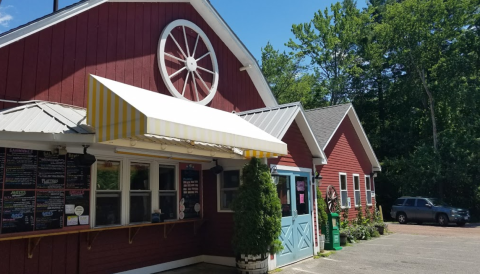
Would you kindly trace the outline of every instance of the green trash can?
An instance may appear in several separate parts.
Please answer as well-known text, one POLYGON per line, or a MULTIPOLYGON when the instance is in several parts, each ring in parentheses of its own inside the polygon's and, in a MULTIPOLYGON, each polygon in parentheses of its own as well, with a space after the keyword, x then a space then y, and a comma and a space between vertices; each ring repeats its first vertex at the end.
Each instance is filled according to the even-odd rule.
POLYGON ((339 219, 339 215, 336 213, 330 213, 326 215, 328 215, 328 219, 327 226, 322 226, 322 232, 325 236, 325 249, 328 250, 341 250, 342 248, 340 245, 340 240, 339 223, 340 225, 339 219))

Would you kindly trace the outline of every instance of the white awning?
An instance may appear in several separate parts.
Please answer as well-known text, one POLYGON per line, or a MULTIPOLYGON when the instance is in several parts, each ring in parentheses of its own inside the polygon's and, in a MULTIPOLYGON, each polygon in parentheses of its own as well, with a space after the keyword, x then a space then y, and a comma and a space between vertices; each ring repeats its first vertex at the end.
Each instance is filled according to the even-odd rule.
MULTIPOLYGON (((101 143, 127 146, 133 146, 133 142, 141 142, 149 144, 157 144, 156 149, 179 152, 179 146, 187 149, 186 153, 196 154, 194 150, 202 151, 201 155, 205 155, 205 152, 234 154, 240 154, 244 157, 271 157, 287 154, 287 145, 281 141, 234 114, 204 106, 198 104, 114 81, 100 77, 91 75, 89 81, 89 90, 87 112, 87 123, 95 128, 97 140, 101 143)), ((143 144, 142 148, 152 149, 152 146, 143 144)))

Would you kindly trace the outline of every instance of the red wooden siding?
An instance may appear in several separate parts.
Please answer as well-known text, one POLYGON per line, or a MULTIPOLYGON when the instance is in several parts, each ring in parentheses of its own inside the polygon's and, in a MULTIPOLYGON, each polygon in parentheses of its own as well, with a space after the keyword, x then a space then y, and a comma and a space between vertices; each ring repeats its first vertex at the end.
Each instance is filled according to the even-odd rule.
MULTIPOLYGON (((167 24, 177 19, 186 19, 192 21, 204 31, 215 49, 219 70, 219 81, 217 93, 209 106, 227 111, 244 111, 265 106, 246 71, 240 73, 239 68, 243 66, 189 3, 105 3, 20 40, 0 49, 0 98, 15 100, 46 100, 86 107, 86 85, 89 73, 146 89, 170 95, 160 75, 157 60, 157 50, 160 34, 167 24)), ((174 78, 177 89, 182 90, 184 81, 174 78)), ((201 72, 203 79, 211 86, 208 73, 201 72)), ((193 36, 187 38, 192 51, 195 40, 193 36)), ((176 30, 177 40, 184 41, 183 34, 176 30)), ((197 50, 196 56, 207 49, 202 45, 197 50)), ((207 68, 211 68, 205 57, 201 64, 207 68)), ((11 104, 0 103, 0 108, 12 107, 11 104)), ((186 93, 192 96, 191 84, 186 93)), ((197 87, 203 88, 202 82, 197 81, 197 87)))
POLYGON ((203 170, 204 188, 204 218, 207 220, 202 227, 203 249, 203 254, 207 255, 233 257, 234 255, 232 243, 233 233, 233 214, 226 212, 217 212, 217 176, 212 172, 208 170, 203 170))
MULTIPOLYGON (((359 174, 361 198, 362 210, 364 211, 366 207, 365 176, 370 174, 372 170, 372 166, 357 135, 349 117, 347 116, 339 127, 327 146, 325 152, 328 161, 328 165, 318 166, 316 167, 323 177, 320 189, 324 198, 328 186, 333 184, 339 196, 340 194, 339 172, 347 173, 347 183, 348 197, 350 197, 352 206, 349 210, 349 219, 352 220, 356 218, 357 212, 355 208, 354 195, 353 174, 359 174)), ((372 198, 372 204, 374 204, 374 198, 372 198)), ((372 211, 373 214, 373 206, 372 211)))
POLYGON ((269 159, 268 162, 269 164, 290 166, 295 167, 312 168, 312 155, 308 146, 304 139, 302 134, 298 126, 295 121, 291 125, 282 139, 282 141, 286 143, 288 148, 288 155, 276 158, 269 159))

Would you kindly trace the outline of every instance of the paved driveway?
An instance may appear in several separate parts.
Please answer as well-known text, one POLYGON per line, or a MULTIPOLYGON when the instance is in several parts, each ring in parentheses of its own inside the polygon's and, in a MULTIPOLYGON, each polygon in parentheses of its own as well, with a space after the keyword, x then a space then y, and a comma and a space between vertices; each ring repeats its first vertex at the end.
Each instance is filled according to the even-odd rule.
POLYGON ((433 225, 406 225, 390 224, 390 230, 397 232, 386 236, 368 241, 364 241, 347 247, 328 258, 309 259, 299 263, 285 267, 280 273, 284 274, 297 273, 350 273, 436 273, 480 273, 480 226, 474 225, 468 225, 464 227, 441 227, 433 225))

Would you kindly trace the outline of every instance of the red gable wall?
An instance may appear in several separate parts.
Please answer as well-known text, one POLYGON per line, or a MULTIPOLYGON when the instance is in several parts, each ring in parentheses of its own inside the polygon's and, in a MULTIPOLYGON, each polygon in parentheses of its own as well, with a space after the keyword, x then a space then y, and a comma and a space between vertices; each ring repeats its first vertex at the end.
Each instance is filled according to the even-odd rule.
MULTIPOLYGON (((372 170, 372 166, 348 115, 347 115, 337 130, 327 146, 325 152, 329 164, 316 167, 323 177, 320 189, 324 199, 328 185, 333 185, 340 196, 339 172, 347 173, 347 183, 348 197, 350 197, 352 206, 349 210, 349 220, 356 218, 357 212, 354 205, 354 195, 353 174, 359 174, 361 198, 362 210, 366 209, 365 175, 369 175, 372 170)), ((374 204, 374 198, 372 198, 372 204, 374 204)))
MULTIPOLYGON (((242 65, 189 3, 105 3, 20 40, 0 49, 0 98, 12 100, 46 100, 86 107, 86 91, 87 75, 93 74, 146 89, 170 95, 160 75, 157 60, 157 50, 160 34, 167 24, 177 19, 187 19, 199 26, 207 35, 215 50, 219 69, 219 81, 217 93, 209 106, 227 111, 244 111, 265 106, 247 73, 238 71, 242 65)), ((0 103, 0 110, 13 105, 0 103)))

